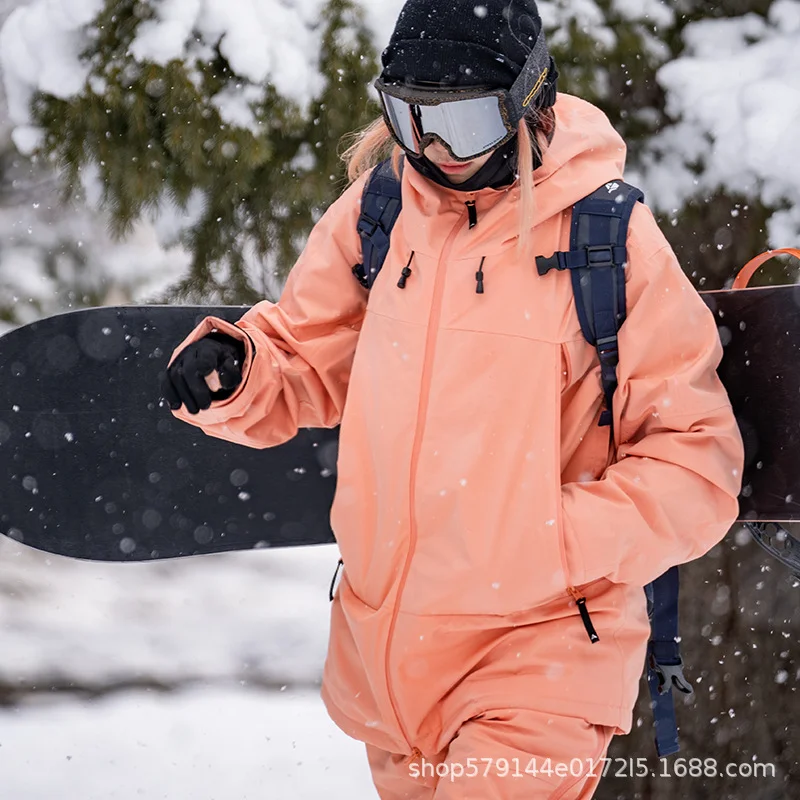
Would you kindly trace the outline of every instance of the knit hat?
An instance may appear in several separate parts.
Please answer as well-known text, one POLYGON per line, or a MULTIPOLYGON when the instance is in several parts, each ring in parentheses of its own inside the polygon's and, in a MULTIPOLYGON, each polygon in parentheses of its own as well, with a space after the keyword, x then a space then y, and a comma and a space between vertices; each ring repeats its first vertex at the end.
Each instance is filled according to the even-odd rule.
MULTIPOLYGON (((423 87, 429 86, 440 88, 475 86, 509 89, 522 70, 542 28, 542 24, 535 0, 408 0, 401 11, 389 44, 382 54, 383 71, 380 77, 387 82, 398 82, 423 87)), ((539 108, 552 106, 555 101, 557 73, 553 59, 546 84, 533 104, 539 108)))

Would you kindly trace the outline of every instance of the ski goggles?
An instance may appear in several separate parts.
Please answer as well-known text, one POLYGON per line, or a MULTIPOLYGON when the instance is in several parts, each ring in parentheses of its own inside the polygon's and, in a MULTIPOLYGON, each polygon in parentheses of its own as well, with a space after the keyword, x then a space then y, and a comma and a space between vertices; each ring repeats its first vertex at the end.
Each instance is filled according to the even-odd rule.
POLYGON ((439 141, 456 161, 469 161, 502 145, 516 134, 519 121, 548 84, 548 77, 554 80, 557 75, 542 34, 540 34, 521 72, 509 90, 474 87, 442 89, 387 82, 380 78, 374 83, 382 103, 385 120, 393 137, 402 148, 413 155, 420 155, 433 140, 439 141))

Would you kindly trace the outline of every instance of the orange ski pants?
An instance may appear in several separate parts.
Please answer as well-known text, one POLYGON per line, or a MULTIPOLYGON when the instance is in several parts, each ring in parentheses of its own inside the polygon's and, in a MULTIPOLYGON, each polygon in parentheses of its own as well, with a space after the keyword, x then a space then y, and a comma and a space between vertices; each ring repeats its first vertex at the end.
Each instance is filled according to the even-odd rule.
POLYGON ((593 796, 601 777, 604 758, 615 729, 589 723, 582 719, 529 710, 504 710, 483 714, 464 723, 446 749, 431 758, 415 752, 412 756, 395 754, 367 745, 367 754, 373 780, 382 800, 527 800, 587 800, 593 796))

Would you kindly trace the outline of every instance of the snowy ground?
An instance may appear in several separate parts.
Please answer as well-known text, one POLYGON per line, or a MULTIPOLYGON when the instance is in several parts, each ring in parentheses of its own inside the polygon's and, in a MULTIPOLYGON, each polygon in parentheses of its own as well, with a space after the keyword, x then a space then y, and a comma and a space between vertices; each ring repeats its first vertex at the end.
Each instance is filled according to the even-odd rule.
POLYGON ((330 722, 316 692, 281 693, 231 689, 211 689, 160 695, 138 692, 84 704, 67 701, 0 712, 0 796, 5 800, 49 800, 64 797, 86 800, 232 800, 290 800, 317 800, 322 797, 370 800, 377 797, 372 785, 362 745, 346 737, 330 722))
POLYGON ((330 722, 318 694, 327 638, 329 614, 328 586, 339 555, 335 547, 253 552, 147 564, 95 564, 48 556, 0 537, 0 701, 4 691, 20 704, 0 711, 0 800, 47 800, 65 796, 87 800, 158 798, 204 800, 291 798, 346 797, 358 800, 374 797, 362 745, 347 738, 330 722), (131 686, 180 687, 176 692, 118 690, 131 686))
POLYGON ((243 553, 147 564, 93 564, 44 555, 0 537, 0 701, 4 690, 18 705, 0 709, 0 800, 142 800, 252 800, 329 797, 368 800, 375 798, 363 749, 332 725, 319 698, 319 685, 327 640, 329 613, 328 586, 339 555, 335 547, 243 553), (176 691, 129 689, 133 686, 178 687, 176 691))
POLYGON ((39 553, 0 536, 0 691, 27 692, 34 686, 67 688, 72 684, 95 691, 138 683, 168 686, 189 682, 245 681, 249 687, 314 687, 319 684, 327 642, 329 619, 328 588, 339 556, 335 546, 276 551, 258 551, 140 564, 107 564, 83 562, 39 553))

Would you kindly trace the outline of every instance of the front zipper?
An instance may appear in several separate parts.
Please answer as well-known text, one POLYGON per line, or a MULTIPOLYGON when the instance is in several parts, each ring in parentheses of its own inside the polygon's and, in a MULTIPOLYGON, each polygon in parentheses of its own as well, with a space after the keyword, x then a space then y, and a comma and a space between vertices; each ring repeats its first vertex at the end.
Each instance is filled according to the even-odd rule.
POLYGON ((468 212, 469 228, 471 229, 477 226, 478 220, 477 213, 476 204, 474 200, 470 200, 465 202, 466 207, 468 212))
POLYGON ((438 261, 424 354, 417 419, 411 454, 409 498, 410 518, 409 547, 399 582, 396 600, 393 609, 389 628, 385 659, 385 674, 389 699, 402 734, 409 748, 413 750, 408 732, 401 718, 396 697, 392 687, 390 672, 391 651, 396 623, 402 598, 417 540, 417 526, 415 513, 416 501, 415 485, 428 405, 432 369, 445 280, 445 263, 463 223, 463 216, 460 216, 458 223, 454 226, 445 243, 438 261))

